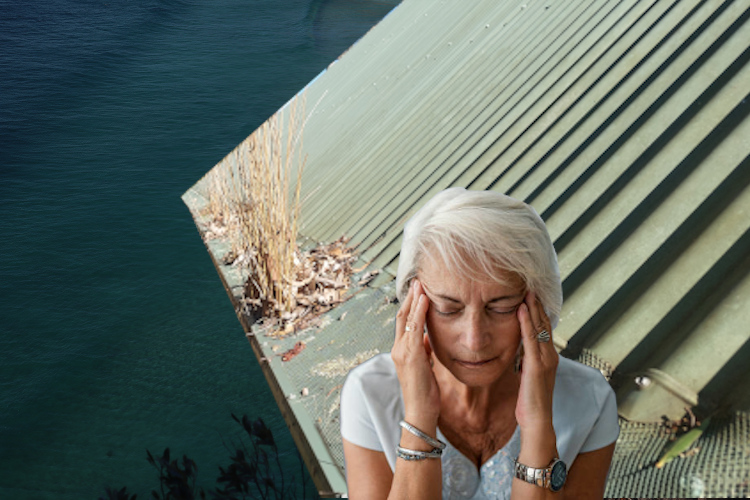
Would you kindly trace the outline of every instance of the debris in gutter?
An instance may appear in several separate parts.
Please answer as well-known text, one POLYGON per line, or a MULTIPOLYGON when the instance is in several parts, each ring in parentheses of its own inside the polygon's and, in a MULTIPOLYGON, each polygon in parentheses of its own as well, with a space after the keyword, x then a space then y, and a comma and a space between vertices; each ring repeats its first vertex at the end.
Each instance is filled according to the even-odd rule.
POLYGON ((284 352, 281 356, 282 362, 286 362, 291 360, 297 355, 304 349, 306 345, 304 342, 299 341, 295 343, 294 347, 284 352))
POLYGON ((691 449, 696 441, 699 439, 703 432, 710 422, 710 418, 706 418, 700 425, 690 430, 686 433, 676 439, 668 448, 663 455, 655 465, 656 469, 660 469, 677 457, 685 458, 694 455, 699 452, 695 448, 691 449))
POLYGON ((378 349, 373 349, 357 353, 353 358, 345 358, 340 355, 335 358, 320 363, 311 369, 312 373, 316 375, 331 379, 346 376, 350 370, 379 353, 378 349))
POLYGON ((343 384, 338 384, 340 385, 335 386, 329 390, 326 396, 327 397, 328 397, 334 392, 337 390, 341 389, 343 386, 343 384))
POLYGON ((699 438, 710 423, 710 417, 707 417, 702 421, 698 419, 689 407, 685 407, 686 413, 680 421, 672 421, 664 415, 663 420, 666 433, 672 435, 672 442, 666 449, 663 455, 655 465, 656 469, 660 469, 676 458, 687 458, 695 455, 700 452, 700 447, 694 445, 699 438))
MULTIPOLYGON (((278 303, 274 297, 262 299, 256 288, 251 275, 246 282, 241 303, 243 310, 261 310, 263 316, 261 323, 269 332, 269 336, 284 337, 317 324, 321 315, 349 298, 346 294, 351 285, 352 264, 357 258, 354 249, 347 247, 348 239, 343 237, 327 245, 323 244, 304 252, 295 254, 294 265, 294 276, 288 294, 284 296, 287 305, 278 303)), ((366 273, 367 283, 381 271, 377 270, 366 273)))
POLYGON ((380 270, 375 270, 367 272, 359 281, 358 284, 360 286, 365 286, 371 282, 380 272, 380 270))

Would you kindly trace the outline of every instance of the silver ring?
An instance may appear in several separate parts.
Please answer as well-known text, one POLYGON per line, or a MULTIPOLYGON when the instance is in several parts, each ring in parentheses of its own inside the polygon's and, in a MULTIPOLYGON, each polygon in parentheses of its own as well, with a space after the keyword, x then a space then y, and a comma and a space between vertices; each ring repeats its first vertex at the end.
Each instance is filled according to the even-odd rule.
POLYGON ((550 333, 545 329, 540 332, 537 333, 536 338, 537 342, 542 343, 546 343, 550 341, 551 340, 550 333))
POLYGON ((405 332, 409 332, 416 331, 416 323, 412 322, 408 322, 405 326, 405 332))

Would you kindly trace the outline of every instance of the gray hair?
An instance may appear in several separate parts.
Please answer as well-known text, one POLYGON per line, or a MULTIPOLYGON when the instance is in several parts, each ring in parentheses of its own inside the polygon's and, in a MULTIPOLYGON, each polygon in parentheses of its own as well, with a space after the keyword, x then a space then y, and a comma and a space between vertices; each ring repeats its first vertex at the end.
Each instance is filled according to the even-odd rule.
POLYGON ((396 282, 398 298, 402 303, 407 294, 410 282, 416 276, 424 256, 439 256, 451 272, 460 273, 476 281, 505 283, 499 271, 515 273, 524 281, 528 290, 533 291, 544 306, 553 328, 557 325, 562 305, 562 290, 556 254, 544 222, 531 206, 500 193, 489 191, 468 191, 462 188, 451 188, 437 194, 410 219, 405 226, 396 282))

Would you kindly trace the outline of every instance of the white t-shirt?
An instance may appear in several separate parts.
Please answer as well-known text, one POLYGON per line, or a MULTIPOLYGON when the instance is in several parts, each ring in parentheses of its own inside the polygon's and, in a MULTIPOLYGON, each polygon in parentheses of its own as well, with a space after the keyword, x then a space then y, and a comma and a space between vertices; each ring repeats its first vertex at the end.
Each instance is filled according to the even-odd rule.
MULTIPOLYGON (((553 401, 553 424, 557 439, 557 448, 561 459, 570 467, 578 454, 602 448, 614 442, 620 433, 614 392, 599 371, 568 359, 561 357, 557 370, 553 401)), ((351 371, 342 389, 340 418, 342 437, 354 444, 365 448, 384 452, 391 469, 395 471, 396 449, 402 432, 398 422, 404 418, 403 400, 394 365, 389 353, 378 355, 351 371)), ((520 433, 518 427, 509 442, 477 470, 475 465, 448 442, 438 429, 438 438, 447 443, 442 457, 443 499, 504 499, 510 497, 512 478, 512 460, 520 453, 520 433)))

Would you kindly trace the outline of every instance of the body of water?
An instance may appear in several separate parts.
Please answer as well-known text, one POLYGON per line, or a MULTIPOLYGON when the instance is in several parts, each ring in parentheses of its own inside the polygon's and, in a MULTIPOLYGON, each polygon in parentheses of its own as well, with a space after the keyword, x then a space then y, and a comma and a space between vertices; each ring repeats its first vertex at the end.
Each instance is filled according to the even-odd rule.
POLYGON ((146 462, 146 449, 160 454, 166 446, 197 461, 200 485, 214 487, 219 465, 229 465, 227 444, 243 434, 230 413, 263 418, 275 432, 289 476, 301 476, 292 441, 181 196, 199 178, 396 5, 394 1, 346 0, 144 0, 140 1, 46 0, 39 2, 0 1, 0 499, 97 499, 109 485, 147 498, 157 485, 157 472, 146 462))

